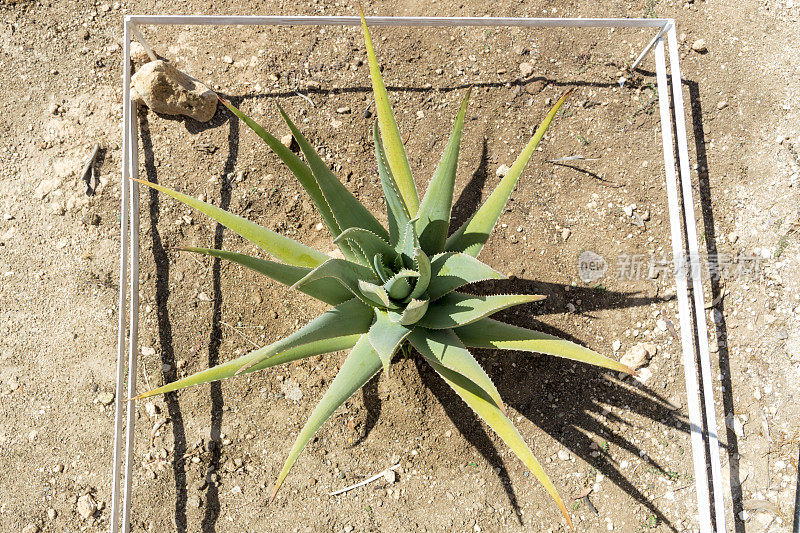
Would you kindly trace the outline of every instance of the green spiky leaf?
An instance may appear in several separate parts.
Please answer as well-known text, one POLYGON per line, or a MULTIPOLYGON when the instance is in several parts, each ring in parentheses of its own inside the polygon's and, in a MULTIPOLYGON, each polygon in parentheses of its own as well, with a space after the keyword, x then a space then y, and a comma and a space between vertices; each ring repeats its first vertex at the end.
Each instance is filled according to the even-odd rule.
POLYGON ((469 405, 499 436, 528 468, 545 488, 558 506, 572 528, 572 523, 563 501, 558 492, 513 424, 487 392, 463 375, 448 368, 432 357, 426 357, 426 360, 463 401, 469 405))
POLYGON ((419 323, 421 326, 432 329, 439 329, 452 328, 466 325, 507 308, 544 299, 544 296, 536 295, 503 295, 477 296, 453 292, 443 297, 430 305, 426 314, 419 323))
POLYGON ((375 147, 377 166, 382 188, 386 202, 389 233, 390 235, 390 244, 396 247, 408 222, 411 218, 404 201, 401 196, 399 189, 386 159, 386 153, 380 135, 378 122, 375 122, 373 130, 373 136, 375 147))
POLYGON ((303 161, 281 142, 257 123, 226 100, 220 99, 223 104, 257 134, 289 168, 310 196, 333 237, 340 235, 341 230, 311 170, 303 161))
POLYGON ((467 284, 492 279, 502 279, 506 277, 473 257, 465 254, 450 252, 434 256, 431 262, 431 280, 427 290, 431 301, 436 300, 449 293, 467 284))
POLYGON ((373 233, 388 240, 389 236, 386 230, 337 178, 280 106, 278 106, 280 112, 301 149, 337 222, 342 230, 354 227, 367 229, 373 233))
POLYGON ((276 342, 235 359, 157 388, 136 397, 140 399, 197 385, 231 377, 239 373, 243 374, 311 356, 352 347, 362 335, 368 331, 373 318, 373 310, 354 298, 327 311, 296 332, 276 342))
POLYGON ((412 282, 415 282, 419 277, 419 273, 411 270, 403 269, 396 274, 386 282, 384 286, 386 289, 390 297, 395 300, 402 300, 406 298, 411 294, 412 288, 412 282))
POLYGON ((271 496, 272 501, 303 449, 318 430, 335 411, 340 406, 373 377, 380 369, 382 365, 380 358, 371 345, 366 335, 362 335, 346 359, 324 396, 312 413, 298 436, 278 477, 271 496))
POLYGON ((551 355, 610 369, 631 374, 635 372, 625 365, 577 344, 548 334, 500 322, 489 318, 485 318, 466 326, 453 329, 464 344, 470 347, 525 351, 551 355))
MULTIPOLYGON (((294 266, 237 253, 214 249, 191 247, 181 249, 183 250, 218 258, 234 262, 258 272, 286 285, 291 286, 311 272, 311 268, 294 266)), ((340 282, 330 278, 322 278, 306 284, 297 288, 302 292, 331 305, 337 305, 352 298, 353 294, 342 286, 340 282)))
POLYGON ((361 250, 366 257, 374 259, 377 254, 381 255, 389 261, 394 261, 396 254, 395 250, 385 240, 369 230, 362 228, 352 227, 343 231, 333 242, 337 244, 343 241, 350 241, 361 250))
POLYGON ((421 300, 411 299, 400 315, 397 320, 400 324, 407 325, 412 325, 417 323, 425 314, 429 306, 429 300, 421 300))
POLYGON ((389 308, 394 309, 398 307, 390 299, 388 293, 384 287, 362 280, 358 280, 358 286, 360 293, 371 305, 383 308, 389 308))
POLYGON ((448 329, 438 330, 432 330, 420 328, 416 328, 409 339, 414 348, 426 359, 433 359, 443 366, 463 376, 471 381, 487 394, 498 407, 504 412, 503 402, 495 386, 487 374, 453 331, 448 329))
POLYGON ((294 284, 291 288, 298 288, 314 281, 326 278, 331 278, 335 279, 354 295, 363 299, 363 296, 359 288, 359 282, 369 279, 375 280, 372 269, 343 259, 334 258, 328 260, 310 272, 294 284))
POLYGON ((571 89, 558 100, 514 163, 508 172, 478 211, 454 233, 447 240, 445 247, 446 251, 459 251, 477 257, 486 242, 503 210, 521 174, 559 109, 571 92, 571 89))
POLYGON ((386 159, 396 182, 397 186, 408 212, 412 217, 416 216, 419 206, 419 199, 416 187, 397 124, 389 101, 387 92, 383 81, 370 34, 362 10, 361 17, 363 30, 379 125, 386 152, 386 159))
POLYGON ((229 212, 190 196, 157 184, 141 180, 134 180, 168 195, 200 211, 280 260, 291 265, 306 267, 317 267, 330 258, 325 254, 229 212))
POLYGON ((421 298, 427 291, 431 281, 432 269, 430 260, 427 254, 420 248, 415 250, 413 259, 414 265, 419 275, 419 277, 409 298, 411 300, 421 298))
POLYGON ((418 213, 419 219, 416 226, 422 248, 432 254, 438 253, 443 250, 448 234, 460 146, 466 112, 471 90, 468 89, 459 109, 450 138, 424 197, 418 213))
POLYGON ((379 356, 383 365, 385 371, 388 375, 391 359, 401 344, 411 332, 412 328, 404 325, 391 319, 388 312, 380 309, 375 309, 375 321, 370 328, 368 335, 369 340, 373 348, 379 356))

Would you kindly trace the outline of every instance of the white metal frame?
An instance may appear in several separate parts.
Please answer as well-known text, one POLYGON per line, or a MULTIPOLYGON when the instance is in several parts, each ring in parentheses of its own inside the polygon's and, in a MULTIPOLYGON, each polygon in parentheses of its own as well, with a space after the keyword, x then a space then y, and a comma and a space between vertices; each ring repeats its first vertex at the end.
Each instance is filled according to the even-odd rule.
MULTIPOLYGON (((654 48, 663 151, 681 335, 699 522, 701 532, 725 531, 725 509, 704 299, 702 287, 695 215, 692 193, 684 106, 675 23, 672 19, 439 17, 366 17, 370 26, 474 26, 542 28, 551 27, 588 27, 651 28, 659 30, 630 67, 634 70, 650 50, 654 48), (690 302, 687 264, 692 266, 691 287, 694 302, 694 314, 690 302), (672 129, 673 110, 677 143, 678 175, 672 129), (668 48, 672 93, 668 82, 665 41, 668 48), (711 466, 712 495, 708 489, 707 460, 711 466), (699 357, 703 388, 699 387, 696 361, 699 357), (706 417, 704 426, 700 401, 701 397, 706 417), (712 522, 711 509, 712 501, 715 513, 712 522), (684 236, 688 242, 688 251, 684 245, 684 236), (700 350, 695 352, 695 339, 700 350)), ((360 18, 351 16, 232 16, 132 15, 124 18, 123 71, 123 134, 120 279, 113 468, 110 533, 128 532, 132 497, 131 477, 134 443, 135 401, 127 399, 136 395, 138 340, 139 284, 139 186, 128 178, 138 176, 138 150, 136 106, 130 99, 130 45, 132 36, 141 43, 151 58, 155 57, 136 25, 360 25, 360 18), (129 322, 126 330, 126 303, 129 303, 129 322)))

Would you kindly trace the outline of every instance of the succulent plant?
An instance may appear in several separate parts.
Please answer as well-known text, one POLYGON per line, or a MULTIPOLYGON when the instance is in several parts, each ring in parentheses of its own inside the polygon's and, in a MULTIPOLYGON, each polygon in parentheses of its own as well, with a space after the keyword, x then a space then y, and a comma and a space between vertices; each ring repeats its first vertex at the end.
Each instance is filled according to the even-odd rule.
POLYGON ((393 358, 401 349, 409 355, 412 347, 500 437, 540 481, 572 525, 562 499, 513 424, 492 381, 467 348, 479 348, 524 351, 552 355, 628 373, 629 367, 577 344, 543 333, 487 318, 508 307, 542 300, 544 296, 525 294, 479 296, 458 290, 467 284, 506 277, 476 258, 490 235, 528 161, 569 93, 558 100, 509 170, 486 201, 460 228, 449 234, 450 221, 459 151, 470 90, 462 100, 450 138, 421 203, 379 68, 367 25, 361 16, 378 118, 373 131, 378 171, 386 203, 388 227, 384 227, 336 177, 279 105, 279 110, 305 158, 305 162, 249 117, 225 100, 224 105, 258 134, 290 169, 311 197, 342 256, 332 257, 208 203, 153 183, 142 182, 208 215, 277 259, 269 260, 217 249, 189 248, 185 250, 238 263, 333 306, 293 334, 266 347, 137 396, 142 398, 259 370, 321 354, 350 349, 349 355, 296 439, 272 492, 273 499, 304 447, 332 413, 382 369, 388 372, 393 358))

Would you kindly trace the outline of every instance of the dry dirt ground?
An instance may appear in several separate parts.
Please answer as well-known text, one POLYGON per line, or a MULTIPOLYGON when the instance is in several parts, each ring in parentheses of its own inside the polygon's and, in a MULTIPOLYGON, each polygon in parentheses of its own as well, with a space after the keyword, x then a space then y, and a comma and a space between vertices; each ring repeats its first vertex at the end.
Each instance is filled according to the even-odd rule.
MULTIPOLYGON (((644 383, 547 357, 485 351, 478 355, 509 405, 509 412, 566 500, 578 531, 697 531, 696 507, 672 276, 620 276, 617 267, 629 255, 660 259, 670 246, 652 56, 635 75, 625 69, 651 35, 637 31, 375 29, 374 35, 417 181, 423 190, 443 148, 459 99, 468 85, 475 85, 462 151, 454 219, 462 221, 497 184, 496 168, 512 162, 552 100, 570 86, 577 89, 532 160, 481 259, 513 278, 474 291, 514 290, 548 295, 547 301, 505 313, 502 319, 556 333, 618 358, 639 341, 658 344, 644 383), (603 254, 610 266, 604 279, 587 285, 577 276, 577 255, 587 249, 603 254), (556 166, 546 160, 578 154, 593 159, 556 166), (522 77, 521 63, 534 67, 522 77)), ((118 279, 122 16, 129 13, 354 14, 353 3, 107 3, 0 0, 0 437, 0 531, 104 531, 109 518, 118 279), (78 175, 95 142, 101 144, 98 191, 89 198, 78 175), (83 519, 76 502, 89 493, 99 508, 83 519)), ((416 357, 398 360, 390 377, 378 376, 332 417, 302 455, 274 504, 265 505, 272 483, 296 434, 345 356, 339 353, 138 404, 132 531, 563 531, 566 527, 553 502, 504 445, 416 357), (334 498, 327 494, 400 462, 396 482, 381 480, 334 498)), ((718 417, 721 431, 729 531, 789 531, 797 466, 800 290, 798 286, 798 179, 800 150, 798 36, 800 8, 793 0, 597 2, 440 2, 368 3, 369 15, 664 16, 678 19, 701 251, 720 258, 759 259, 755 276, 734 270, 721 281, 705 280, 718 417), (699 38, 707 44, 704 54, 691 49, 699 38)), ((143 29, 158 52, 227 96, 276 134, 286 134, 273 100, 287 107, 342 180, 375 212, 383 213, 372 154, 369 80, 360 33, 356 28, 177 29, 143 29)), ((279 339, 323 310, 319 304, 240 268, 176 251, 183 244, 251 251, 243 241, 166 197, 142 191, 140 389, 152 387, 279 339)), ((140 111, 140 176, 193 194, 326 251, 331 245, 302 189, 257 138, 220 107, 208 125, 140 111)))

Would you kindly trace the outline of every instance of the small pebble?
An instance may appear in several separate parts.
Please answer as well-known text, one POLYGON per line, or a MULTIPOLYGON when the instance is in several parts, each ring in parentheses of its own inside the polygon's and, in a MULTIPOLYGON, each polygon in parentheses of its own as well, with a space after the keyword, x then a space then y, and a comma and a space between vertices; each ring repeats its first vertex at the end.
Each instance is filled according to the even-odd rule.
POLYGON ((629 348, 619 361, 634 370, 636 370, 643 366, 656 354, 657 348, 652 343, 639 343, 629 348))
POLYGON ((347 114, 351 112, 351 108, 348 106, 343 106, 345 107, 340 107, 336 109, 336 112, 340 114, 347 114))
POLYGON ((509 166, 505 164, 501 164, 497 169, 496 171, 496 175, 501 178, 506 176, 510 170, 509 166))
POLYGON ((524 62, 519 65, 520 74, 524 78, 529 76, 533 73, 534 69, 533 64, 529 62, 524 62))
POLYGON ((722 100, 718 102, 716 107, 719 110, 725 109, 728 105, 727 101, 723 100, 722 100))
POLYGON ((78 513, 83 519, 87 519, 94 515, 97 511, 97 505, 93 498, 91 494, 86 494, 78 498, 77 505, 77 509, 78 513))
POLYGON ((294 139, 293 134, 289 133, 285 135, 283 135, 280 139, 281 143, 288 148, 292 148, 292 147, 294 143, 294 139))
POLYGON ((97 401, 104 405, 110 405, 114 400, 115 396, 113 393, 106 391, 102 391, 97 394, 97 401))
POLYGON ((383 477, 386 482, 390 484, 394 484, 395 483, 397 479, 397 475, 395 471, 390 469, 388 469, 383 472, 383 477))
POLYGON ((47 516, 49 520, 54 520, 57 516, 57 512, 55 509, 51 508, 50 507, 47 511, 47 516))
POLYGON ((707 45, 705 40, 703 39, 697 39, 692 45, 692 50, 699 53, 706 53, 707 51, 707 45))
POLYGON ((40 527, 36 524, 34 523, 30 523, 21 529, 22 533, 39 533, 40 531, 40 527))
POLYGON ((614 352, 616 352, 620 350, 621 346, 621 341, 617 340, 615 340, 612 344, 612 348, 614 352))

